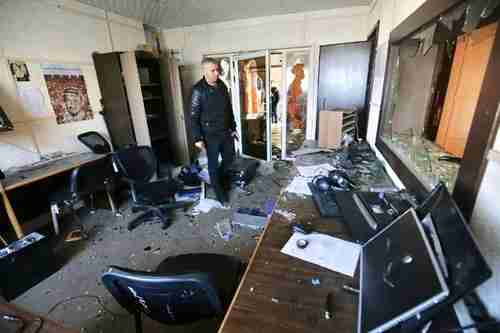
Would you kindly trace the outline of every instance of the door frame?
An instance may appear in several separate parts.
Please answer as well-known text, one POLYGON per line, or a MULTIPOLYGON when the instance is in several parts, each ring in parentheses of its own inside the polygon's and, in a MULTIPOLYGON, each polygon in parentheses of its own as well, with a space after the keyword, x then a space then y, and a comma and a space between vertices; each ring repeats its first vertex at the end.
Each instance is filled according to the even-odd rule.
POLYGON ((266 65, 265 66, 266 77, 265 92, 265 103, 266 129, 266 161, 272 161, 272 138, 271 121, 272 123, 270 105, 270 56, 271 52, 269 48, 261 51, 245 52, 241 52, 234 56, 233 62, 234 66, 233 71, 234 75, 233 86, 234 90, 233 97, 233 110, 237 110, 236 114, 238 115, 237 128, 239 125, 239 136, 238 145, 241 156, 249 158, 256 158, 243 153, 242 120, 241 115, 242 111, 241 109, 239 75, 239 61, 251 59, 264 56, 266 65))
POLYGON ((287 155, 287 150, 288 134, 287 130, 288 104, 288 87, 291 82, 287 82, 287 54, 292 52, 309 51, 307 56, 309 57, 309 72, 306 115, 306 121, 304 125, 306 126, 305 140, 308 140, 308 135, 311 125, 310 118, 314 118, 313 105, 313 101, 316 91, 314 82, 316 77, 315 68, 316 66, 314 56, 314 46, 304 46, 306 47, 301 47, 281 49, 273 49, 272 53, 282 53, 282 76, 280 96, 280 101, 284 101, 281 110, 281 160, 291 160, 294 158, 287 155))

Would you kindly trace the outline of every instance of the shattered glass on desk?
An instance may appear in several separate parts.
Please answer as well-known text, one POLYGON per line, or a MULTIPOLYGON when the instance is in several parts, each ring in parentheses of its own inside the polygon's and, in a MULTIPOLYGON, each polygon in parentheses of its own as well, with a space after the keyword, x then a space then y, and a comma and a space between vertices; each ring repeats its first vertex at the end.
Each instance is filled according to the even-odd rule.
POLYGON ((381 138, 389 147, 420 181, 427 189, 431 189, 441 181, 445 183, 449 191, 452 192, 456 181, 460 164, 451 162, 438 160, 440 157, 449 155, 433 142, 421 137, 417 137, 403 133, 392 133, 392 137, 384 136, 381 138))

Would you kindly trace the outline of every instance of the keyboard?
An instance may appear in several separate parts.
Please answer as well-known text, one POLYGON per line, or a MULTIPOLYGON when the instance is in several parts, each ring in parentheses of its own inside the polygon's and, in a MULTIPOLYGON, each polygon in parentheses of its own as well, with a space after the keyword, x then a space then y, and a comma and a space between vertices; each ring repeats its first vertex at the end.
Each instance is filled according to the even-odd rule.
POLYGON ((328 191, 322 191, 317 188, 313 183, 307 183, 310 189, 312 194, 313 200, 319 212, 322 217, 338 217, 342 215, 336 201, 336 192, 332 190, 328 191))
POLYGON ((397 193, 369 192, 354 192, 346 191, 344 192, 336 192, 336 200, 343 217, 354 241, 363 244, 374 236, 404 212, 411 207, 411 204, 397 193))

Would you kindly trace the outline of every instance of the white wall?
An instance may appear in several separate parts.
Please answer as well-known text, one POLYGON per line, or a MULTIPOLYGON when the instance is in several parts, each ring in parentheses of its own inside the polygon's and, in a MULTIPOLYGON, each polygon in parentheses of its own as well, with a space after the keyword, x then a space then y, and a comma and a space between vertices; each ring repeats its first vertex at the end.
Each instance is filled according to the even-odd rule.
MULTIPOLYGON (((179 51, 184 61, 182 72, 184 96, 190 96, 192 85, 202 77, 199 64, 204 54, 260 50, 310 46, 317 47, 321 45, 360 41, 366 39, 366 21, 369 9, 368 5, 331 10, 318 11, 295 14, 271 16, 225 22, 166 30, 162 30, 162 37, 163 47, 179 51)), ((314 136, 315 131, 308 121, 308 136, 314 136)), ((311 110, 316 110, 315 99, 311 110)), ((307 117, 311 120, 316 117, 307 117)))
POLYGON ((72 0, 11 0, 0 3, 0 103, 14 124, 15 131, 0 134, 0 170, 38 160, 38 155, 27 151, 36 152, 37 145, 42 154, 61 150, 66 152, 84 151, 83 146, 75 139, 78 133, 90 130, 96 130, 107 135, 105 123, 98 112, 102 109, 100 103, 101 97, 91 56, 93 52, 105 52, 131 50, 136 49, 137 45, 146 43, 142 23, 91 7, 72 0), (85 79, 91 107, 94 113, 94 119, 61 125, 57 125, 40 67, 43 64, 64 64, 80 67, 85 79), (31 117, 18 101, 16 85, 8 68, 7 59, 21 60, 28 62, 33 85, 41 90, 44 97, 44 106, 48 111, 48 116, 40 119, 31 117))

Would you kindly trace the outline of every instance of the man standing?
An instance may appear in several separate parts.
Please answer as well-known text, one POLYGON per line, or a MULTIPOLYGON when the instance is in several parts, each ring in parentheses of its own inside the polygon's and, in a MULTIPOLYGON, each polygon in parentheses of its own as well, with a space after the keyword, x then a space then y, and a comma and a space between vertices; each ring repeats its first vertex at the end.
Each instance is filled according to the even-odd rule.
POLYGON ((204 77, 194 85, 192 93, 191 106, 192 134, 194 138, 195 146, 200 149, 206 149, 208 161, 208 169, 211 183, 215 190, 217 200, 222 203, 228 202, 228 196, 226 191, 230 185, 230 181, 226 179, 225 174, 234 159, 234 153, 233 140, 237 138, 236 127, 231 102, 227 88, 223 82, 219 78, 220 71, 218 62, 212 58, 205 58, 202 62, 202 68, 204 77), (219 166, 219 153, 222 158, 222 162, 219 166))

